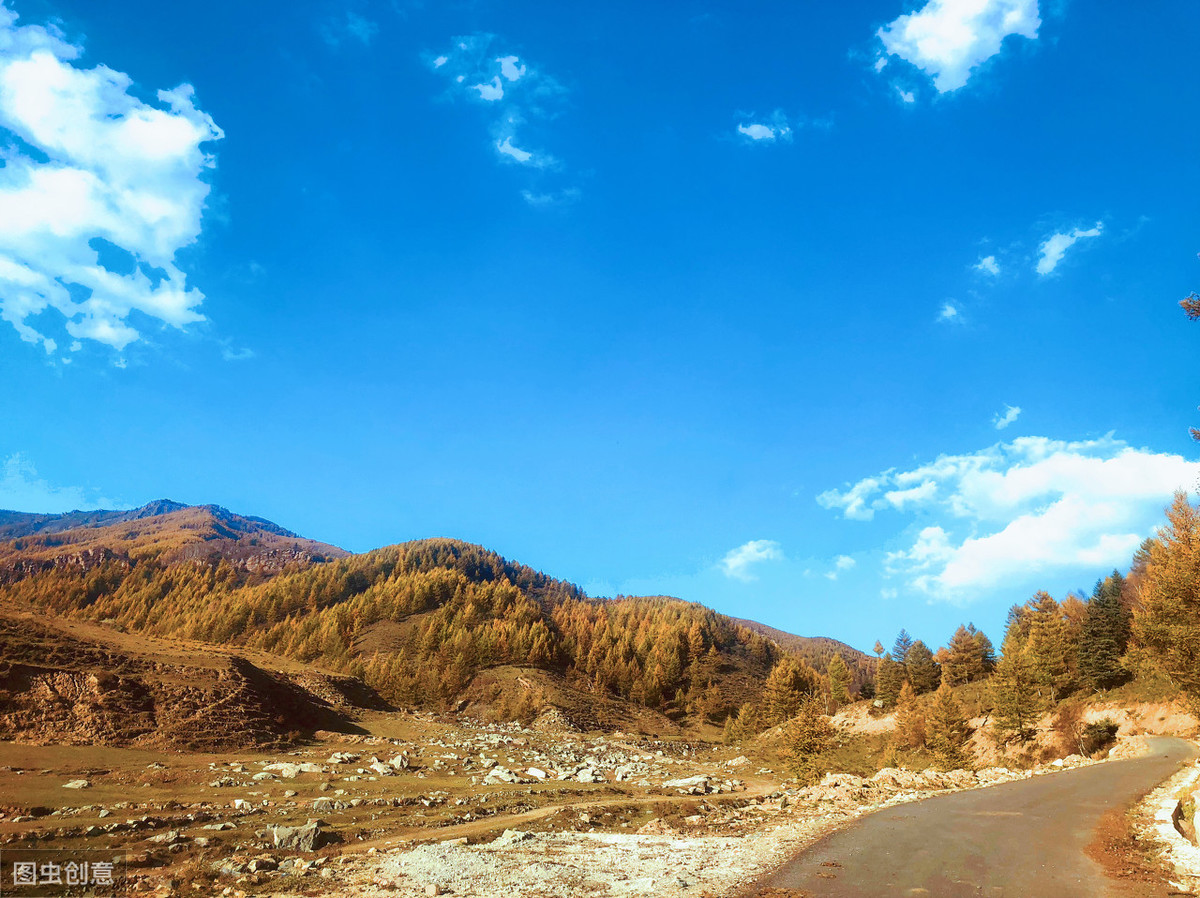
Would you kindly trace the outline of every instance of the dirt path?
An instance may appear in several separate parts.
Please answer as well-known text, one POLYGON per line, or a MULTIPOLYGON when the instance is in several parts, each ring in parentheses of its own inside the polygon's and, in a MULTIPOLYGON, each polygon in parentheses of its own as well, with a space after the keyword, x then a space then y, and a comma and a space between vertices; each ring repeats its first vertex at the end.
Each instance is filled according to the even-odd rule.
MULTIPOLYGON (((342 854, 361 854, 373 847, 382 850, 400 842, 415 844, 438 842, 461 838, 476 839, 482 835, 498 834, 507 829, 516 829, 565 811, 584 811, 600 809, 609 806, 638 806, 661 805, 688 800, 685 796, 621 796, 607 795, 601 798, 580 798, 571 802, 548 805, 522 812, 481 818, 470 822, 433 828, 417 826, 398 829, 384 837, 350 843, 343 849, 342 854)), ((731 796, 706 796, 712 803, 722 803, 721 799, 740 802, 763 797, 772 790, 769 786, 753 785, 731 796)))
POLYGON ((1000 898, 1087 898, 1115 894, 1114 884, 1086 851, 1104 814, 1114 808, 1123 808, 1176 771, 1181 763, 1198 753, 1190 743, 1174 738, 1154 738, 1149 755, 936 798, 879 811, 848 828, 824 838, 751 888, 750 894, 772 894, 771 888, 830 898, 888 895, 939 898, 985 895, 1000 898))

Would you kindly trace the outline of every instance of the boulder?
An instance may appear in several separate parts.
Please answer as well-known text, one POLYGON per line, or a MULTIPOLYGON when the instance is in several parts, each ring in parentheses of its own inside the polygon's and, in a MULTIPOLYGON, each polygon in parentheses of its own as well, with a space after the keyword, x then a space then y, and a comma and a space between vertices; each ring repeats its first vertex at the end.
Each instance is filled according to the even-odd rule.
POLYGON ((298 827, 280 826, 273 827, 273 839, 275 848, 286 850, 311 851, 318 849, 324 845, 336 840, 336 834, 324 829, 321 820, 311 820, 306 824, 298 827))
POLYGON ((87 779, 76 779, 63 784, 63 788, 72 789, 83 789, 90 788, 91 784, 87 779))

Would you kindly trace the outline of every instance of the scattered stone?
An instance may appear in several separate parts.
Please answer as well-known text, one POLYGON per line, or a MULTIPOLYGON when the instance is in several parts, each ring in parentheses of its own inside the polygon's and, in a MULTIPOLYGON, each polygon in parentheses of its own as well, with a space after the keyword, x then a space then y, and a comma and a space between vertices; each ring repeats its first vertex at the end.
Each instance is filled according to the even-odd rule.
POLYGON ((76 779, 63 784, 63 788, 72 789, 84 789, 92 787, 90 781, 86 779, 76 779))

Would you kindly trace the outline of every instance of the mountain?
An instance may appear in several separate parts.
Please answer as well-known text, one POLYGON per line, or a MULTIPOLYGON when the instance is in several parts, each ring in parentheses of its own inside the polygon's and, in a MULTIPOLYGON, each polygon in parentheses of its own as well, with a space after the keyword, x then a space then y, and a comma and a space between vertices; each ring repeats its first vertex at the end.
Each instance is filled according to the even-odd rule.
MULTIPOLYGON (((615 702, 647 710, 646 727, 664 731, 669 721, 717 725, 740 706, 760 702, 766 677, 779 659, 794 653, 822 671, 832 650, 845 655, 858 680, 864 656, 830 639, 828 645, 722 615, 701 605, 667 597, 590 598, 578 588, 478 546, 450 539, 419 540, 356 555, 304 538, 260 518, 241 516, 217 506, 186 506, 163 499, 134 510, 37 515, 0 511, 0 610, 74 620, 156 638, 193 640, 240 652, 254 652, 359 678, 391 703, 411 707, 466 705, 507 719, 533 716, 543 705, 581 710, 615 702)), ((604 726, 619 726, 617 717, 605 711, 604 726)), ((0 634, 0 659, 9 652, 0 634)))
POLYGON ((217 505, 189 506, 163 498, 133 510, 74 511, 57 515, 35 514, 0 510, 0 580, 17 567, 28 572, 64 564, 86 569, 105 561, 156 558, 168 562, 220 559, 247 570, 276 573, 291 565, 307 565, 348 556, 344 550, 302 537, 265 519, 239 515, 217 505))

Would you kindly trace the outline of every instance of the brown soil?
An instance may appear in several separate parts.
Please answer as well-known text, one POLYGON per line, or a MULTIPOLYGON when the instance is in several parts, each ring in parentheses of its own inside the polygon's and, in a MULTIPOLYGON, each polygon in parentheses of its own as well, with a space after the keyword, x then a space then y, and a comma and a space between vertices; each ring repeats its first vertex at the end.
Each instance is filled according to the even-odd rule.
POLYGON ((1115 809, 1104 814, 1086 850, 1088 856, 1101 865, 1112 882, 1111 894, 1120 898, 1163 898, 1169 896, 1190 895, 1190 892, 1180 892, 1170 884, 1168 872, 1149 850, 1145 842, 1138 842, 1126 811, 1115 809))
POLYGON ((202 652, 176 643, 154 657, 144 639, 140 652, 127 651, 98 628, 87 634, 69 634, 46 620, 36 621, 25 615, 0 615, 0 739, 41 743, 148 746, 197 751, 215 751, 286 743, 298 735, 323 730, 353 732, 356 728, 347 712, 361 705, 379 707, 383 704, 359 683, 314 671, 295 676, 264 669, 237 655, 202 652))

